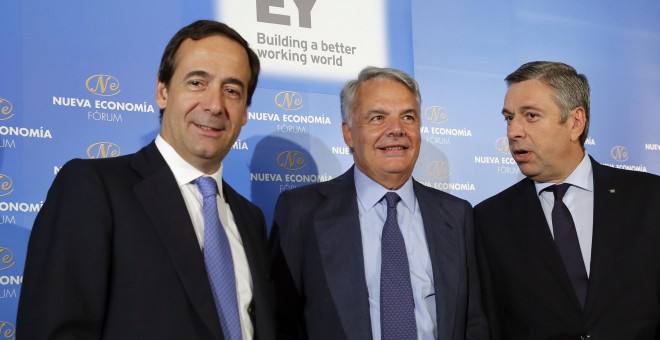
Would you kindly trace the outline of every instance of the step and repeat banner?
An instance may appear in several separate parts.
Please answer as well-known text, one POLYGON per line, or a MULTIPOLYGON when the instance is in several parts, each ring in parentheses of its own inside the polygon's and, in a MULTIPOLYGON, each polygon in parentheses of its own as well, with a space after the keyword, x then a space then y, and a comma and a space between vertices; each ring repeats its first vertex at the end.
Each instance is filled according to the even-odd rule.
POLYGON ((261 58, 263 70, 244 129, 224 163, 224 177, 236 189, 262 208, 269 222, 280 191, 337 177, 352 165, 352 157, 342 138, 339 98, 340 87, 367 65, 396 67, 414 75, 422 88, 422 151, 413 176, 425 184, 466 199, 475 204, 523 178, 508 151, 505 123, 500 113, 506 88, 503 78, 527 60, 551 60, 569 63, 588 76, 592 89, 592 121, 586 149, 596 160, 614 167, 660 174, 660 23, 660 4, 649 1, 630 3, 588 3, 565 1, 533 4, 507 0, 496 4, 429 0, 400 1, 396 0, 227 0, 187 2, 182 0, 90 2, 74 1, 8 0, 0 2, 0 143, 0 339, 14 339, 14 325, 28 238, 33 222, 60 167, 72 158, 106 158, 133 153, 154 139, 159 129, 158 109, 154 100, 157 68, 166 42, 180 28, 197 19, 218 19, 240 31, 261 58))

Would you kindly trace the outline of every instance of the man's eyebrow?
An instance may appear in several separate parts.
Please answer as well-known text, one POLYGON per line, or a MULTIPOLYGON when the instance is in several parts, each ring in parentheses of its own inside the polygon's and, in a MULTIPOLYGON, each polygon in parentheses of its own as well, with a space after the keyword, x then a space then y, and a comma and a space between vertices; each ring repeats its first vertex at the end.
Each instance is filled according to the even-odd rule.
MULTIPOLYGON (((540 109, 532 105, 525 105, 520 107, 520 111, 533 110, 541 111, 540 110, 540 109)), ((502 113, 503 115, 507 114, 511 114, 512 115, 516 113, 512 112, 505 108, 502 109, 502 113)))
POLYGON ((199 77, 208 78, 209 74, 208 72, 201 70, 194 70, 192 71, 191 71, 185 75, 184 79, 187 79, 193 77, 199 77))
POLYGON ((221 83, 226 84, 232 84, 240 86, 242 90, 246 87, 243 81, 237 78, 231 77, 226 79, 221 83))

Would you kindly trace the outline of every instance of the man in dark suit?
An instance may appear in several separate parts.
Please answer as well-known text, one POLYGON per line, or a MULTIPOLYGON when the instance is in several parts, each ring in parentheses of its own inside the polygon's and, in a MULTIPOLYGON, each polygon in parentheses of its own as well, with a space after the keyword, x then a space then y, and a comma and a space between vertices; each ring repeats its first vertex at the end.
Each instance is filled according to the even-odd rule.
POLYGON ((660 177, 650 174, 621 170, 601 165, 587 155, 583 147, 587 136, 589 121, 589 86, 586 78, 569 65, 553 62, 530 62, 506 77, 508 87, 502 112, 507 123, 507 132, 511 154, 526 178, 475 207, 475 223, 478 258, 486 311, 493 339, 589 339, 606 340, 659 339, 660 320, 660 177))
POLYGON ((69 161, 59 172, 36 219, 30 239, 18 311, 17 338, 26 339, 274 339, 274 295, 266 276, 267 262, 265 221, 262 212, 222 181, 222 162, 247 120, 247 110, 256 86, 259 70, 258 58, 239 34, 224 24, 212 21, 197 21, 179 31, 167 45, 161 62, 156 91, 156 100, 161 110, 161 131, 155 141, 134 154, 111 159, 69 161), (225 271, 227 281, 215 281, 217 268, 225 271), (202 197, 200 180, 210 186, 209 194, 202 197), (220 255, 206 253, 212 248, 220 255))
POLYGON ((482 310, 473 244, 472 210, 469 203, 443 192, 424 186, 412 179, 411 175, 420 150, 420 96, 417 84, 409 75, 393 69, 368 67, 356 79, 348 82, 341 91, 342 129, 345 142, 352 149, 355 165, 342 175, 330 181, 283 192, 278 200, 271 237, 273 260, 271 275, 277 289, 278 333, 280 338, 338 339, 488 339, 487 326, 482 310))

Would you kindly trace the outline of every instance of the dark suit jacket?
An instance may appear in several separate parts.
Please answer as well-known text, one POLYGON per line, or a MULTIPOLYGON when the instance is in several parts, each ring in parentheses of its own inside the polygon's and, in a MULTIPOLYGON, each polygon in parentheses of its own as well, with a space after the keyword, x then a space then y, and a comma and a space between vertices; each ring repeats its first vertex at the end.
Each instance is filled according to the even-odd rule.
MULTIPOLYGON (((352 168, 344 174, 330 181, 283 192, 278 199, 271 238, 273 265, 271 275, 276 287, 278 306, 278 334, 280 338, 339 339, 371 339, 372 335, 357 200, 352 168)), ((472 209, 468 202, 414 182, 414 191, 420 206, 433 269, 436 304, 438 339, 488 339, 487 326, 480 304, 480 296, 473 245, 472 209)))
MULTIPOLYGON (((69 161, 59 172, 37 217, 30 238, 17 319, 17 339, 223 339, 222 333, 199 245, 180 190, 170 169, 153 142, 135 154, 110 159, 69 161)), ((250 312, 258 339, 274 339, 274 300, 272 285, 267 282, 267 250, 265 221, 260 210, 223 182, 223 192, 235 218, 247 257, 253 282, 253 307, 250 312)))
POLYGON ((590 275, 585 310, 582 311, 552 237, 532 180, 525 179, 475 207, 475 222, 478 258, 485 304, 493 339, 575 339, 582 335, 591 335, 590 339, 603 340, 657 339, 660 317, 660 177, 649 174, 620 170, 598 164, 592 159, 594 187, 594 220, 590 275))

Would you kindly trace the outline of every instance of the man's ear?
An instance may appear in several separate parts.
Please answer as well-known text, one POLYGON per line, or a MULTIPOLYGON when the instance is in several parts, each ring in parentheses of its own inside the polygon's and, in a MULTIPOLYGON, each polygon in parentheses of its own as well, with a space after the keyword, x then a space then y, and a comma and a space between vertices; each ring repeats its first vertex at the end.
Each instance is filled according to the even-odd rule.
POLYGON ((165 109, 167 105, 168 93, 167 85, 158 80, 156 89, 155 98, 157 104, 160 109, 165 109))
POLYGON ((346 122, 342 122, 342 129, 344 140, 347 146, 351 148, 353 148, 353 143, 352 138, 351 129, 346 122))
POLYGON ((583 107, 578 107, 570 111, 569 118, 569 122, 571 125, 571 140, 579 141, 580 137, 585 129, 586 125, 586 113, 583 107))

